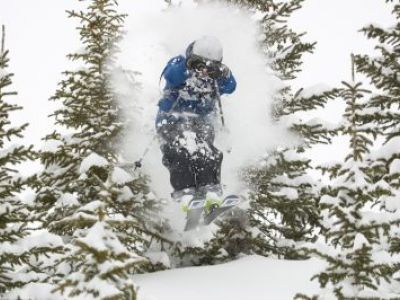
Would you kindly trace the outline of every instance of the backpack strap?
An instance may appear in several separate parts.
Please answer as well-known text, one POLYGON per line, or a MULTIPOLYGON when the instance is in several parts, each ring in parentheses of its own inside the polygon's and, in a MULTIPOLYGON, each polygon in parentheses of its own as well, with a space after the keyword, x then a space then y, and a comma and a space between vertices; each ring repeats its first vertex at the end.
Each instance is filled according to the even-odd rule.
POLYGON ((162 78, 165 72, 167 67, 168 67, 168 63, 164 68, 160 75, 159 82, 159 86, 160 86, 162 78))

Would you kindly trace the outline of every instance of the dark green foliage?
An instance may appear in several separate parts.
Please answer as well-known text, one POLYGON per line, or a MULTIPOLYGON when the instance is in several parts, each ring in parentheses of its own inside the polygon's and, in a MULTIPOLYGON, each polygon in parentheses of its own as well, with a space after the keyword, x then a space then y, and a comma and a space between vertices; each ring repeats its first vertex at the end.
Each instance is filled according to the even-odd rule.
MULTIPOLYGON (((59 88, 51 99, 63 102, 63 107, 54 112, 56 125, 60 125, 62 130, 69 129, 69 134, 63 134, 57 131, 45 137, 45 149, 41 151, 40 159, 46 168, 40 177, 42 186, 39 191, 37 199, 38 206, 47 214, 47 222, 58 221, 75 212, 77 208, 101 196, 101 191, 112 172, 116 167, 118 153, 115 147, 117 139, 123 128, 118 119, 119 115, 118 105, 111 88, 110 75, 113 59, 125 15, 116 14, 114 1, 91 1, 86 12, 67 11, 69 16, 81 20, 79 30, 84 47, 84 51, 68 55, 69 59, 81 62, 82 68, 76 71, 68 71, 64 72, 65 79, 60 82, 59 88), (63 194, 77 194, 78 203, 57 208, 56 203, 63 194), (96 164, 84 171, 80 170, 82 161, 91 155, 103 161, 103 165, 96 164)), ((62 235, 71 233, 75 228, 71 223, 71 229, 57 222, 49 225, 49 229, 62 235)), ((145 185, 145 178, 140 178, 129 183, 136 194, 140 193, 145 185)), ((108 202, 115 203, 119 192, 117 186, 108 202)))
MULTIPOLYGON (((384 141, 380 149, 380 153, 372 163, 370 174, 374 183, 380 181, 384 182, 381 189, 377 192, 387 196, 379 203, 379 207, 384 211, 390 212, 394 214, 399 211, 398 200, 398 191, 400 187, 400 172, 397 166, 397 162, 400 157, 398 149, 400 133, 400 116, 398 112, 400 105, 400 81, 399 74, 400 68, 398 63, 400 58, 400 3, 397 1, 386 1, 393 7, 392 12, 396 23, 390 28, 382 28, 376 25, 369 25, 361 30, 369 39, 373 39, 376 43, 375 49, 378 54, 373 57, 366 55, 357 55, 355 60, 358 71, 367 76, 371 83, 377 90, 368 105, 368 112, 364 117, 365 122, 372 122, 375 126, 375 135, 384 141)), ((395 255, 400 253, 399 240, 400 235, 398 226, 397 229, 386 232, 391 244, 390 251, 395 255)), ((400 270, 400 263, 396 263, 396 269, 398 273, 400 270)))
POLYGON ((16 95, 17 93, 8 89, 12 84, 12 78, 14 74, 8 72, 9 57, 8 59, 9 50, 4 49, 4 32, 5 28, 3 25, 3 33, 2 48, 0 54, 0 130, 0 147, 4 152, 0 158, 0 180, 1 184, 0 199, 4 199, 13 196, 17 192, 21 191, 22 185, 27 182, 22 182, 22 179, 17 176, 16 177, 17 171, 11 167, 17 165, 23 161, 33 159, 34 157, 33 146, 26 147, 21 145, 10 146, 10 142, 22 137, 22 135, 28 124, 24 124, 19 126, 12 126, 9 117, 10 113, 21 109, 23 108, 15 104, 11 104, 5 101, 6 97, 16 95))
POLYGON ((264 238, 270 239, 269 243, 273 253, 289 258, 294 258, 297 256, 294 247, 296 242, 313 239, 313 228, 318 224, 319 218, 316 212, 316 202, 313 187, 310 183, 310 179, 306 176, 310 161, 297 159, 292 161, 288 156, 288 151, 278 152, 273 154, 274 157, 267 169, 261 170, 250 170, 249 179, 256 189, 252 196, 254 200, 251 204, 251 211, 253 215, 251 223, 263 233, 264 238))
MULTIPOLYGON (((294 114, 308 112, 320 108, 324 108, 327 103, 337 97, 338 93, 338 89, 333 88, 333 89, 309 96, 302 96, 303 89, 298 90, 291 98, 284 97, 281 102, 278 115, 282 117, 289 116, 294 114)), ((316 144, 330 144, 333 136, 337 135, 337 128, 329 129, 321 123, 311 124, 301 122, 291 124, 290 130, 303 138, 304 148, 311 147, 316 144)))
POLYGON ((301 8, 302 4, 305 0, 278 1, 272 0, 229 0, 225 2, 241 5, 253 11, 257 11, 264 14, 261 23, 264 35, 263 48, 268 57, 273 62, 272 66, 279 76, 284 80, 294 79, 297 73, 301 71, 302 60, 301 59, 303 54, 308 52, 311 53, 316 43, 308 43, 301 40, 305 33, 298 33, 289 28, 287 23, 292 13, 301 8))
POLYGON ((117 2, 112 0, 89 0, 84 11, 67 11, 69 17, 79 20, 79 31, 83 48, 79 53, 68 54, 68 58, 78 64, 79 69, 63 72, 64 77, 51 100, 62 102, 62 107, 54 112, 55 130, 44 138, 45 144, 39 156, 45 170, 39 176, 35 209, 36 216, 40 217, 45 228, 62 238, 66 245, 64 255, 53 257, 54 264, 49 272, 52 281, 58 286, 54 291, 65 293, 67 296, 90 295, 104 299, 135 299, 136 293, 134 286, 128 278, 128 274, 152 270, 156 268, 143 256, 151 241, 162 239, 156 232, 156 199, 150 193, 145 176, 134 174, 130 168, 124 167, 125 163, 118 145, 126 126, 111 80, 115 68, 115 55, 118 51, 117 43, 120 39, 125 16, 116 12, 117 2), (106 273, 101 264, 110 269, 106 273), (112 293, 107 295, 105 285, 112 293), (97 286, 96 281, 103 283, 97 286))
POLYGON ((30 281, 34 281, 39 274, 34 274, 37 269, 23 280, 19 277, 16 277, 17 270, 29 264, 32 257, 42 255, 46 247, 40 247, 29 244, 24 248, 22 242, 29 234, 28 228, 29 212, 27 207, 17 195, 20 192, 34 181, 34 177, 22 178, 16 167, 25 161, 33 159, 36 156, 32 149, 32 145, 28 146, 18 145, 18 141, 22 136, 24 131, 28 124, 17 126, 12 125, 10 119, 10 113, 23 108, 19 106, 10 103, 5 99, 18 93, 10 90, 13 74, 8 71, 9 58, 8 57, 9 51, 5 49, 5 28, 3 25, 2 30, 2 39, 0 55, 0 169, 0 299, 6 291, 17 288, 30 281))
MULTIPOLYGON (((320 204, 324 238, 327 242, 327 246, 310 245, 306 252, 318 255, 328 263, 327 268, 312 278, 317 278, 322 289, 320 295, 332 297, 339 299, 378 299, 383 294, 385 299, 393 295, 387 286, 394 271, 394 257, 390 263, 390 250, 387 246, 389 240, 388 234, 398 223, 387 212, 374 209, 376 205, 382 205, 383 198, 388 195, 379 184, 374 185, 371 167, 373 161, 368 159, 373 140, 374 125, 365 121, 365 114, 369 103, 364 96, 370 94, 369 90, 363 89, 361 83, 351 83, 343 82, 343 87, 339 93, 341 97, 346 103, 346 107, 343 124, 340 129, 341 134, 349 137, 349 152, 343 163, 320 168, 329 174, 331 183, 323 189, 320 204), (386 257, 385 262, 375 259, 382 256, 386 257)), ((297 299, 319 299, 319 295, 309 298, 303 295, 298 295, 297 299)))
POLYGON ((89 228, 84 236, 74 239, 71 245, 67 246, 69 255, 62 260, 61 263, 76 267, 71 267, 70 272, 65 279, 60 279, 54 292, 58 291, 71 297, 81 295, 90 295, 95 298, 111 300, 112 299, 136 299, 136 291, 135 286, 129 276, 131 270, 139 271, 142 267, 146 268, 148 261, 142 257, 135 255, 135 251, 126 247, 120 242, 118 237, 111 227, 116 223, 107 217, 103 207, 100 206, 95 209, 99 221, 89 228))
POLYGON ((214 222, 220 227, 214 238, 197 247, 190 247, 184 246, 180 243, 176 243, 173 248, 177 266, 188 266, 193 265, 197 266, 204 265, 212 265, 236 259, 240 254, 265 253, 272 251, 261 239, 255 239, 253 232, 249 231, 248 216, 247 212, 238 208, 233 210, 229 213, 214 222))
MULTIPOLYGON (((21 202, 15 197, 15 193, 19 192, 22 187, 21 179, 17 176, 17 171, 10 167, 30 157, 31 153, 28 148, 20 147, 13 149, 5 146, 7 142, 22 136, 22 132, 27 125, 16 128, 10 126, 9 113, 22 108, 18 106, 10 104, 4 100, 8 96, 16 95, 16 92, 7 90, 12 83, 12 73, 8 73, 8 50, 4 50, 4 25, 2 28, 2 45, 0 55, 0 116, 1 114, 0 127, 1 132, 0 141, 0 148, 3 153, 0 158, 0 244, 2 248, 9 248, 13 244, 27 235, 25 228, 26 211, 24 211, 21 202)), ((21 265, 21 260, 26 259, 26 254, 19 255, 7 250, 0 250, 0 294, 2 294, 7 290, 19 285, 9 277, 9 273, 13 270, 13 265, 21 265)))
MULTIPOLYGON (((276 255, 293 259, 305 257, 297 249, 296 244, 315 240, 317 231, 320 226, 318 205, 320 196, 319 191, 319 185, 309 175, 309 171, 313 169, 310 159, 303 155, 304 151, 316 144, 330 144, 332 136, 337 135, 337 128, 332 129, 328 128, 322 123, 310 123, 295 121, 289 121, 289 130, 302 139, 302 143, 298 147, 291 149, 278 149, 266 157, 261 168, 257 166, 248 170, 245 178, 250 184, 252 192, 250 196, 254 200, 251 204, 251 211, 254 215, 251 222, 263 233, 263 240, 267 240, 276 255)), ((336 98, 339 89, 329 90, 317 95, 303 96, 303 89, 292 95, 288 88, 281 92, 283 96, 276 107, 276 119, 283 121, 288 118, 322 107, 329 101, 336 98)))
MULTIPOLYGON (((375 25, 370 25, 362 29, 367 37, 376 40, 378 55, 371 57, 367 55, 356 55, 354 59, 357 71, 366 75, 376 90, 367 101, 362 98, 370 92, 362 88, 361 83, 345 83, 340 95, 348 102, 344 118, 348 121, 341 129, 341 133, 350 137, 350 151, 344 163, 321 169, 330 174, 332 184, 323 190, 324 195, 321 202, 325 238, 336 251, 325 251, 315 246, 308 249, 328 262, 328 268, 315 276, 323 289, 320 295, 330 295, 339 299, 397 299, 399 294, 398 276, 400 268, 398 256, 400 252, 399 244, 400 224, 398 198, 400 172, 397 166, 399 139, 399 119, 398 115, 400 82, 398 78, 399 66, 400 29, 398 20, 400 19, 400 4, 394 0, 393 13, 398 23, 387 30, 375 25), (371 146, 376 149, 370 153, 371 146)), ((312 298, 303 295, 298 295, 298 299, 320 299, 319 295, 312 298)))

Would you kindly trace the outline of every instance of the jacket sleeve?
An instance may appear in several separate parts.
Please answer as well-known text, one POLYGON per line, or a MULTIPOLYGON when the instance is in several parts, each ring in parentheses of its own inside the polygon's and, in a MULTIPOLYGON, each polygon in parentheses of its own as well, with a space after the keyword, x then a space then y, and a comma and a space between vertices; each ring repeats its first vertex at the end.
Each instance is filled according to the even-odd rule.
POLYGON ((166 88, 176 88, 184 84, 186 80, 188 77, 186 65, 186 58, 180 55, 171 59, 168 63, 163 72, 163 75, 166 81, 166 88))
POLYGON ((220 78, 218 81, 219 90, 220 94, 230 94, 234 92, 236 88, 237 84, 232 72, 229 71, 229 75, 226 77, 220 78))

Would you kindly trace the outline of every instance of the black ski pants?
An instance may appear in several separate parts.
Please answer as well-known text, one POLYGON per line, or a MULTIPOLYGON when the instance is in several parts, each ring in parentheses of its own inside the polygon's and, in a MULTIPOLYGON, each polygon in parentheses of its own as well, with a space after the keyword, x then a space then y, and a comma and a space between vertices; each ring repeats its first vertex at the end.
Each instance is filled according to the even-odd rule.
POLYGON ((168 169, 170 173, 170 182, 175 191, 179 191, 188 188, 195 188, 196 190, 204 186, 211 185, 220 185, 221 166, 223 155, 213 144, 215 135, 213 126, 200 119, 194 118, 188 122, 183 124, 173 124, 161 129, 159 132, 163 138, 163 142, 161 146, 161 150, 163 154, 163 163, 168 169))

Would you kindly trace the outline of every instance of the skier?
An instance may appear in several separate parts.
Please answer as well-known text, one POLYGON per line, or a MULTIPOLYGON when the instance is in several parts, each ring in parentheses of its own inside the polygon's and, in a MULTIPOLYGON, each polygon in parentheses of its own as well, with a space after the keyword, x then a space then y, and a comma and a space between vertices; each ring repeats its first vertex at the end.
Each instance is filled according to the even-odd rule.
POLYGON ((162 97, 158 103, 159 109, 156 121, 156 128, 158 133, 162 138, 161 148, 163 155, 163 163, 168 169, 170 173, 170 182, 174 190, 172 197, 179 200, 185 199, 185 195, 191 196, 185 205, 187 210, 195 207, 197 199, 205 199, 210 193, 216 202, 222 195, 220 180, 221 166, 223 155, 214 145, 214 125, 217 113, 216 103, 221 94, 232 94, 236 87, 236 81, 229 68, 222 63, 223 53, 222 47, 217 37, 205 36, 194 41, 187 47, 185 56, 181 55, 172 58, 167 64, 162 73, 166 83, 162 97))

